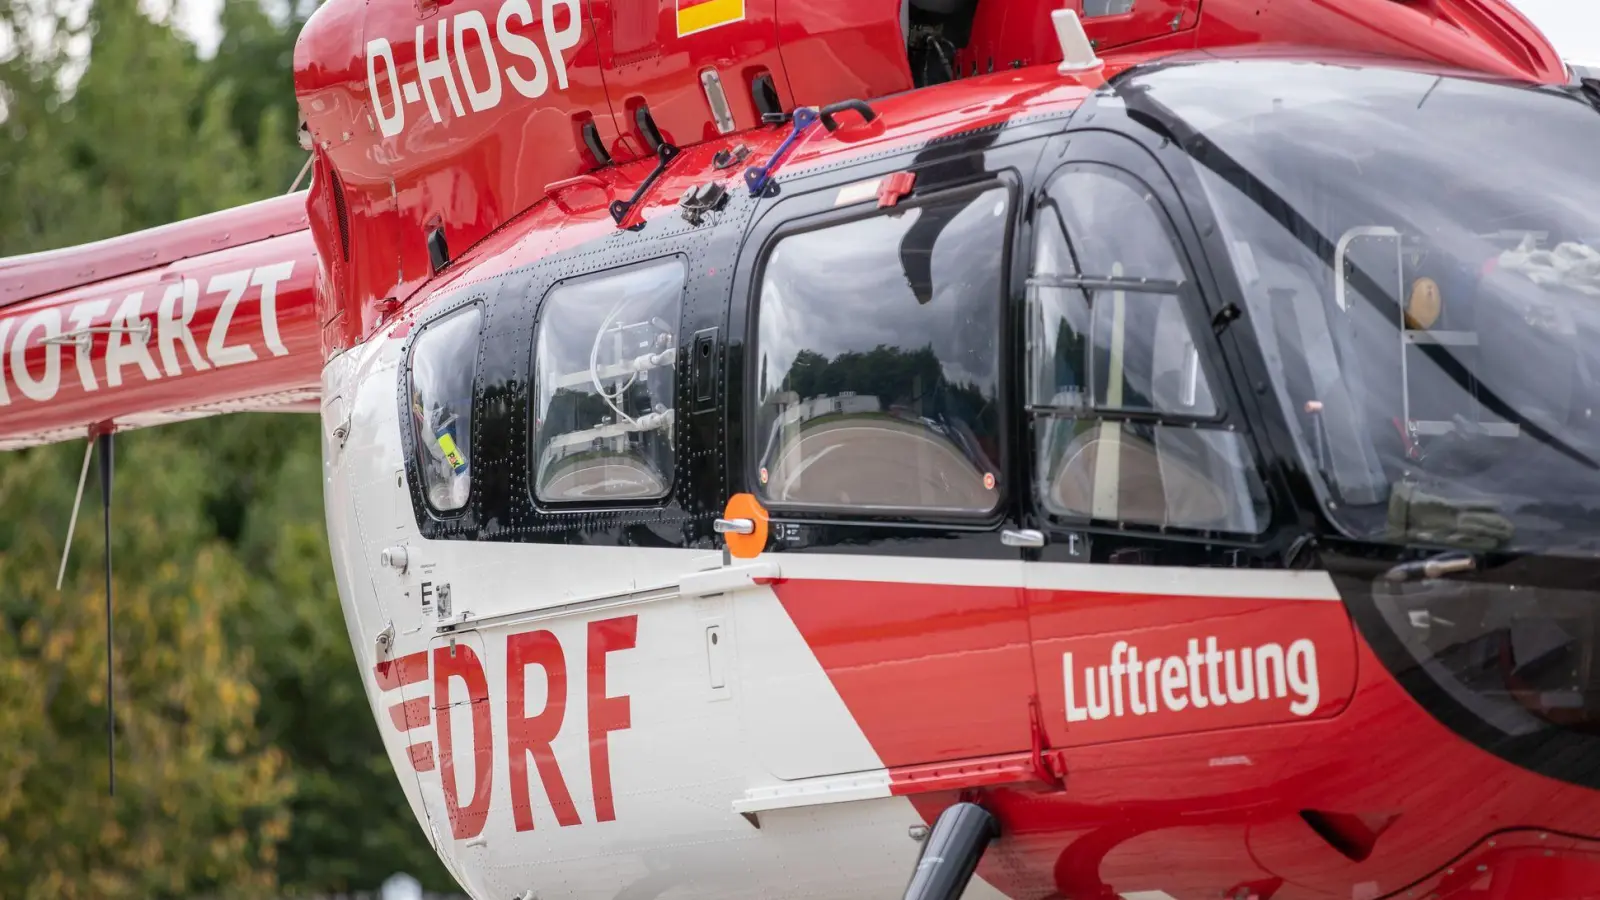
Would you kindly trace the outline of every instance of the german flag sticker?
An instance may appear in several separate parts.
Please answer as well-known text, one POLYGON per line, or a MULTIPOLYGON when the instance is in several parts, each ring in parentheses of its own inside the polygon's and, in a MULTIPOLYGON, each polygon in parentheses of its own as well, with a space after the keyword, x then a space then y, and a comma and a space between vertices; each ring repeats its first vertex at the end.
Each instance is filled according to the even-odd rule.
POLYGON ((745 16, 745 0, 676 0, 676 13, 677 35, 681 37, 743 20, 745 16))

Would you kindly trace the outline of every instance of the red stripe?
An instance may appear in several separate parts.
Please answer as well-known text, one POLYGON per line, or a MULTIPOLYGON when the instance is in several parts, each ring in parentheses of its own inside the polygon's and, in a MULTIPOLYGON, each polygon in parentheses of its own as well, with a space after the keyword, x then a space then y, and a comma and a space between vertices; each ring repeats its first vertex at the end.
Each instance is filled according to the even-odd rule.
POLYGON ((435 767, 435 761, 432 743, 419 743, 409 746, 408 751, 412 764, 416 771, 421 772, 432 771, 435 767))
POLYGON ((713 0, 678 0, 677 7, 680 11, 698 6, 713 0))
POLYGON ((425 696, 411 699, 399 704, 392 705, 389 709, 390 716, 397 730, 404 732, 429 724, 431 720, 429 698, 425 696))
POLYGON ((955 764, 897 767, 889 771, 891 793, 900 796, 1037 782, 1034 763, 1030 754, 1013 754, 955 764))
POLYGON ((426 651, 421 651, 407 656, 379 663, 375 668, 377 683, 380 691, 387 692, 403 686, 424 682, 428 676, 428 664, 426 651))

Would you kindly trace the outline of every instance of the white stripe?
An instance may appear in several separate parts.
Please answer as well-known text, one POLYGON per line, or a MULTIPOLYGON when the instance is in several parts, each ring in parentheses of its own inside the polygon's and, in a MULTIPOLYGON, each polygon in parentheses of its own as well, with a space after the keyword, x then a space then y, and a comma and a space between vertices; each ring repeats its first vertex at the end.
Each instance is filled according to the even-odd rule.
POLYGON ((1336 601, 1341 599, 1327 572, 1254 569, 1134 566, 1129 565, 945 559, 938 558, 818 554, 779 554, 783 578, 1023 588, 1205 597, 1336 601))
POLYGON ((885 770, 847 776, 807 779, 773 786, 750 789, 732 803, 735 812, 742 813, 887 798, 891 796, 889 773, 885 770))
POLYGON ((1327 572, 1253 569, 1125 566, 1108 564, 1031 563, 1027 566, 1027 586, 1034 589, 1110 592, 1201 597, 1336 601, 1341 597, 1327 572))

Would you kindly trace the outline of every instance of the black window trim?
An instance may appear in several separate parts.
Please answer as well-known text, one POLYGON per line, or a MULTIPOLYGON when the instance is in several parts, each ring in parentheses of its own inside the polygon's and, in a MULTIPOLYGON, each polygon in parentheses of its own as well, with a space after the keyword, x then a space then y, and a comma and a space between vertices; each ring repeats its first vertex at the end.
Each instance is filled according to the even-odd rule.
POLYGON ((415 328, 404 349, 401 406, 403 435, 408 445, 405 452, 407 479, 424 512, 437 522, 447 522, 463 518, 476 503, 479 481, 475 474, 480 464, 475 455, 478 449, 479 405, 482 399, 481 360, 484 336, 488 318, 487 297, 481 293, 474 293, 461 300, 446 305, 415 328), (469 464, 470 468, 468 496, 459 508, 440 510, 431 501, 418 452, 420 440, 412 417, 409 413, 414 385, 414 356, 417 346, 432 328, 458 314, 464 313, 469 307, 476 307, 479 315, 477 334, 472 360, 471 394, 473 415, 470 429, 469 464))
MULTIPOLYGON (((1033 202, 1039 215, 1048 214, 1056 205, 1048 190, 1058 178, 1070 171, 1100 171, 1134 187, 1156 204, 1159 224, 1168 240, 1184 276, 1175 293, 1159 289, 1172 286, 1171 282, 1141 279, 1114 279, 1131 283, 1114 287, 1133 293, 1153 293, 1180 298, 1183 313, 1201 349, 1201 364, 1212 382, 1212 394, 1217 410, 1210 416, 1110 408, 1094 403, 1083 409, 1023 404, 1026 444, 1021 450, 1027 461, 1028 490, 1024 501, 1054 533, 1112 532, 1192 541, 1232 543, 1254 546, 1270 538, 1279 525, 1273 489, 1256 444, 1238 423, 1239 413, 1231 402, 1232 380, 1212 377, 1227 372, 1220 343, 1202 336, 1216 334, 1209 320, 1207 303, 1189 249, 1175 227, 1171 205, 1149 180, 1128 168, 1094 156, 1066 160, 1050 168, 1036 183, 1033 202), (1042 485, 1038 480, 1039 452, 1035 423, 1044 418, 1069 419, 1220 432, 1240 435, 1248 466, 1263 490, 1267 508, 1255 532, 1245 532, 1066 515, 1052 511, 1042 498, 1042 485)), ((1079 275, 1049 276, 1050 281, 1112 281, 1101 276, 1083 275, 1073 243, 1064 223, 1057 221, 1079 275)), ((1033 360, 1024 336, 1024 368, 1021 389, 1032 399, 1033 360)), ((1028 282, 1032 286, 1036 244, 1026 247, 1028 282)), ((1147 162, 1164 176, 1165 170, 1153 159, 1147 162)), ((1031 315, 1031 302, 1024 298, 1024 316, 1031 315)), ((1037 237, 1037 224, 1029 231, 1037 237)))
POLYGON ((767 266, 777 244, 790 237, 875 218, 964 195, 975 197, 998 187, 1005 191, 1007 210, 1002 250, 1001 283, 994 311, 998 338, 997 427, 1000 458, 995 461, 997 480, 995 501, 989 509, 978 513, 939 511, 914 508, 859 508, 818 504, 777 503, 764 498, 755 479, 760 468, 757 423, 763 398, 759 396, 759 374, 755 365, 744 365, 742 411, 744 439, 744 487, 771 513, 787 520, 827 524, 991 530, 1010 517, 1016 492, 1008 476, 1015 451, 1008 437, 1014 420, 1007 367, 1017 361, 1010 358, 1009 341, 1013 280, 1011 262, 1020 230, 1019 221, 1025 202, 1020 175, 1012 169, 1004 169, 918 191, 889 209, 858 202, 780 220, 765 234, 743 298, 746 305, 743 340, 747 358, 759 358, 760 302, 767 266))
MULTIPOLYGON (((596 280, 674 260, 680 264, 683 276, 678 305, 678 320, 674 325, 674 348, 681 351, 684 311, 689 301, 693 272, 687 252, 677 250, 643 258, 580 272, 555 280, 548 285, 537 301, 527 353, 528 389, 527 418, 523 431, 526 444, 526 499, 537 514, 551 516, 579 516, 612 510, 623 511, 668 507, 680 489, 679 461, 674 447, 674 462, 665 491, 660 496, 627 501, 608 499, 581 501, 549 501, 538 496, 538 448, 535 424, 538 414, 538 350, 540 333, 546 317, 548 300, 556 291, 571 285, 596 280)), ((673 394, 674 428, 680 428, 678 414, 681 409, 686 379, 682 367, 690 361, 691 353, 678 352, 674 361, 674 387, 673 394)))

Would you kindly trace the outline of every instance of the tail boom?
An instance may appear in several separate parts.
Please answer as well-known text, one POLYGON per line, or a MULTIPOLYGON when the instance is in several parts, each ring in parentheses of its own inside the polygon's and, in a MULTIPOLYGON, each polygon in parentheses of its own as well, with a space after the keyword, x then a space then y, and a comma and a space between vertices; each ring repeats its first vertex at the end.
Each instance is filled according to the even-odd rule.
POLYGON ((319 393, 321 318, 316 297, 318 260, 305 217, 303 194, 239 208, 94 244, 0 261, 0 394, 0 451, 77 438, 99 431, 131 428, 236 411, 317 411, 319 393))

